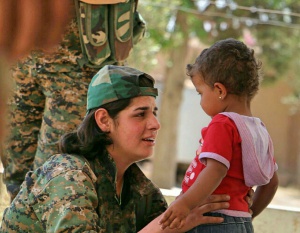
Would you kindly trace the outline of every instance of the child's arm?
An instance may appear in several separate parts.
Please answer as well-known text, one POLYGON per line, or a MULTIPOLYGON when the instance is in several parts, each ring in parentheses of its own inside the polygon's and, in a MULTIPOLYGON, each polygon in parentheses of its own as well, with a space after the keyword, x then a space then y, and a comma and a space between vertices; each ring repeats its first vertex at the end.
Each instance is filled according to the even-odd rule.
POLYGON ((224 219, 220 217, 205 216, 202 214, 209 212, 222 209, 225 209, 229 207, 228 201, 230 200, 230 196, 226 195, 211 195, 203 204, 198 207, 194 208, 187 217, 185 225, 180 229, 169 229, 169 228, 162 230, 159 224, 159 220, 162 216, 159 216, 153 220, 138 233, 180 233, 185 232, 199 225, 206 224, 214 224, 223 222, 224 219))
POLYGON ((277 190, 279 182, 278 179, 277 173, 275 172, 269 183, 265 185, 257 187, 255 191, 253 201, 253 206, 252 204, 251 209, 253 212, 252 217, 253 219, 258 215, 266 208, 273 198, 277 190))
POLYGON ((183 194, 173 202, 170 206, 164 213, 161 218, 160 222, 162 229, 166 228, 168 225, 170 229, 174 228, 179 228, 184 225, 185 219, 189 212, 197 206, 204 202, 208 197, 219 185, 227 173, 227 167, 221 163, 213 159, 207 159, 207 163, 205 168, 199 175, 194 183, 187 192, 183 194))

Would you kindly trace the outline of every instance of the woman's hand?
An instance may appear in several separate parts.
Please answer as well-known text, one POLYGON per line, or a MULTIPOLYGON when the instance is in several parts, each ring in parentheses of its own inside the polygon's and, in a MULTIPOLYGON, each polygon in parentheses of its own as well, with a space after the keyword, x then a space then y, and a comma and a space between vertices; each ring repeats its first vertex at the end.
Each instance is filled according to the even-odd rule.
POLYGON ((251 207, 253 203, 254 194, 254 190, 251 188, 248 193, 246 197, 245 198, 245 199, 248 204, 248 208, 249 207, 248 211, 252 216, 253 212, 253 210, 252 212, 251 207))
POLYGON ((223 220, 223 218, 217 217, 207 216, 203 216, 203 214, 209 212, 222 209, 225 209, 229 207, 229 203, 228 202, 230 199, 229 195, 211 195, 202 205, 193 209, 190 213, 186 219, 185 225, 180 229, 171 229, 167 228, 163 230, 159 225, 159 221, 161 217, 161 215, 156 218, 140 231, 138 232, 141 233, 178 233, 185 232, 195 227, 196 226, 203 224, 216 223, 221 223, 223 220))
POLYGON ((223 209, 227 209, 229 206, 228 200, 229 201, 231 196, 227 195, 212 195, 207 198, 207 199, 205 203, 200 206, 193 209, 188 217, 187 217, 185 226, 189 225, 188 226, 188 228, 191 229, 199 225, 203 224, 207 224, 211 223, 211 224, 223 222, 223 218, 217 217, 207 216, 203 216, 205 213, 217 210, 223 209))

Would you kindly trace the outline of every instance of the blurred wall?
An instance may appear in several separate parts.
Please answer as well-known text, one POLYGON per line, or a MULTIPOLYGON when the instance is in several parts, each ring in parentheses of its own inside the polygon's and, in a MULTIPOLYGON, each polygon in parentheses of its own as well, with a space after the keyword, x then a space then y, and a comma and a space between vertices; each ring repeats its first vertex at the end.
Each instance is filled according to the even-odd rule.
POLYGON ((296 133, 300 131, 299 124, 295 119, 297 115, 291 115, 290 106, 282 103, 283 98, 291 93, 291 89, 284 80, 280 80, 280 81, 272 85, 261 87, 257 96, 254 98, 252 106, 253 114, 261 118, 265 124, 273 140, 275 155, 276 160, 279 166, 278 172, 280 180, 280 184, 284 186, 298 183, 296 178, 300 168, 298 167, 299 159, 298 151, 299 147, 299 137, 296 133))

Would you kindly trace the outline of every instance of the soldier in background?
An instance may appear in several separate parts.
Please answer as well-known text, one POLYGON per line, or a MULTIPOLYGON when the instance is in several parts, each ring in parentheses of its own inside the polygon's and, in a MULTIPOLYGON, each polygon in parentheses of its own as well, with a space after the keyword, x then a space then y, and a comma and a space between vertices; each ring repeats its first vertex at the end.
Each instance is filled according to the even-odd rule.
MULTIPOLYGON (((105 1, 113 5, 91 5, 82 1, 75 0, 70 8, 74 14, 74 18, 69 24, 60 44, 50 55, 42 50, 33 51, 27 58, 20 60, 18 64, 12 68, 13 77, 16 87, 13 95, 9 102, 10 106, 10 133, 4 145, 3 161, 5 168, 4 180, 12 200, 18 192, 27 172, 40 166, 52 155, 58 153, 58 141, 61 135, 67 132, 73 131, 82 120, 85 114, 87 87, 94 74, 105 64, 114 64, 123 65, 133 45, 133 29, 137 2, 133 0, 127 2, 123 0, 105 1), (110 24, 105 17, 106 13, 115 18, 122 17, 123 21, 117 25, 110 24), (108 35, 108 27, 117 27, 122 35, 108 35), (116 38, 123 39, 127 42, 113 40, 116 38), (112 16, 110 12, 117 12, 118 14, 112 16), (109 12, 114 6, 116 10, 109 12), (94 18, 87 14, 93 14, 94 18), (90 28, 86 25, 94 25, 90 28)), ((98 0, 88 1, 94 4, 105 2, 98 0)))
MULTIPOLYGON (((3 142, 4 137, 8 130, 5 126, 7 115, 7 99, 12 93, 12 83, 11 74, 9 71, 10 66, 16 63, 17 60, 27 55, 33 49, 43 49, 48 52, 51 52, 52 47, 58 44, 61 40, 62 35, 68 22, 70 22, 71 17, 70 10, 71 9, 70 0, 45 0, 41 1, 35 0, 11 0, 9 1, 0 1, 0 87, 0 142, 3 142)), ((6 205, 5 200, 6 194, 4 186, 3 188, 2 176, 3 168, 0 160, 0 192, 1 206, 6 205)))
POLYGON ((11 0, 9 1, 0 1, 0 74, 0 109, 1 115, 0 122, 0 142, 3 138, 4 130, 3 122, 6 105, 6 101, 11 86, 9 78, 9 66, 14 63, 19 59, 27 55, 33 48, 40 48, 50 52, 52 47, 61 41, 61 37, 65 29, 66 24, 70 21, 71 16, 70 11, 70 0, 63 1, 57 0, 48 0, 40 1, 24 0, 20 1, 16 0, 11 0))

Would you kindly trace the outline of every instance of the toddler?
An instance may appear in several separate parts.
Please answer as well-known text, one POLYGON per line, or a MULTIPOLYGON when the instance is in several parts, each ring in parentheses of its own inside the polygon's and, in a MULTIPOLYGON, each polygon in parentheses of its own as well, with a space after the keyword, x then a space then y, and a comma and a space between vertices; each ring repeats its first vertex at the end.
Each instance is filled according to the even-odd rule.
POLYGON ((278 187, 277 166, 274 159, 273 145, 269 134, 265 126, 259 118, 253 116, 251 112, 251 101, 257 92, 259 88, 261 63, 255 59, 254 51, 241 42, 231 38, 217 42, 209 48, 203 50, 194 63, 187 65, 187 72, 201 98, 200 104, 202 108, 212 119, 208 126, 202 129, 201 134, 200 146, 196 152, 196 156, 186 172, 182 185, 182 193, 170 206, 165 212, 160 221, 161 228, 180 228, 184 225, 186 217, 191 210, 204 202, 207 197, 212 194, 229 194, 231 197, 229 209, 209 213, 210 216, 219 216, 224 218, 223 224, 201 225, 188 232, 199 232, 204 233, 208 232, 249 233, 253 232, 252 219, 260 213, 271 201, 278 187), (253 186, 257 186, 254 196, 251 215, 248 210, 248 205, 244 198, 253 186))

